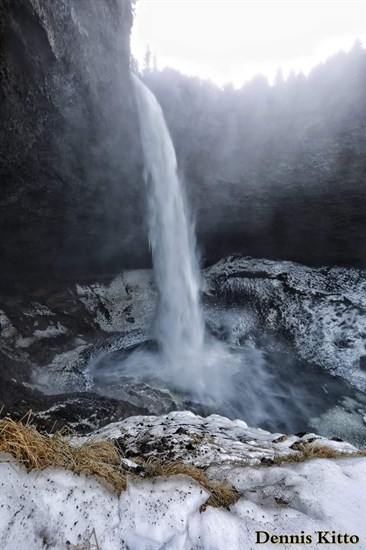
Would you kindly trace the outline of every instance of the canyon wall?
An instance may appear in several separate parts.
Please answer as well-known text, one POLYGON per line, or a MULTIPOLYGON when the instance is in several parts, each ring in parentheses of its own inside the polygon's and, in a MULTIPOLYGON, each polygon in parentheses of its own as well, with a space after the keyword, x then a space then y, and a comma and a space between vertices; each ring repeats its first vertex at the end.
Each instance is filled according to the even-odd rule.
POLYGON ((0 230, 1 234, 0 255, 2 280, 90 276, 148 262, 148 253, 143 225, 143 200, 142 161, 136 108, 130 75, 130 34, 133 18, 131 0, 59 0, 53 3, 46 0, 0 0, 0 155, 1 159, 0 230))

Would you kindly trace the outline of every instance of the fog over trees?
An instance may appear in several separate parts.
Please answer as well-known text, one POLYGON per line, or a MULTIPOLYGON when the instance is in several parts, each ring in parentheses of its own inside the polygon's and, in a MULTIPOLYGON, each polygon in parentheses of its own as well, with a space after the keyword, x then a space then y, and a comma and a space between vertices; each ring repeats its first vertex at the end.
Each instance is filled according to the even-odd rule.
POLYGON ((204 241, 203 254, 208 261, 235 249, 257 256, 289 258, 316 264, 332 263, 365 265, 364 246, 366 241, 365 190, 366 156, 365 51, 358 40, 349 53, 339 52, 314 68, 308 76, 291 72, 285 80, 279 69, 272 87, 264 76, 258 75, 238 89, 229 84, 220 88, 211 82, 184 75, 173 69, 158 70, 153 67, 152 52, 148 50, 141 76, 157 97, 163 109, 177 152, 179 168, 187 186, 190 200, 197 219, 199 238, 204 241))

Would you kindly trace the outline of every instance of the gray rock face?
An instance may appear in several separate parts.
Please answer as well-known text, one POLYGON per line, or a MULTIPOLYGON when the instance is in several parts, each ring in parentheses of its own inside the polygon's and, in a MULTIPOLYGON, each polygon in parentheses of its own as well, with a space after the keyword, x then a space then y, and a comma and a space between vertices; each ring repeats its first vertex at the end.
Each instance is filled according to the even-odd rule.
MULTIPOLYGON (((335 265, 366 268, 366 185, 366 144, 365 140, 366 118, 365 113, 354 126, 351 121, 337 121, 329 135, 320 127, 313 132, 305 128, 301 137, 294 138, 293 144, 287 142, 273 159, 264 148, 258 150, 259 159, 254 167, 250 159, 231 182, 229 178, 230 170, 225 164, 220 164, 221 174, 211 164, 207 174, 198 179, 187 177, 193 189, 192 200, 197 206, 198 236, 205 258, 211 263, 229 254, 238 253, 260 258, 267 258, 275 260, 290 260, 312 266, 335 265)), ((234 166, 237 160, 233 154, 231 161, 234 166)))
POLYGON ((10 280, 40 277, 49 279, 52 275, 109 272, 122 265, 136 265, 148 259, 145 233, 141 223, 144 204, 140 145, 137 116, 130 78, 130 52, 129 41, 132 22, 131 0, 86 0, 49 2, 45 0, 0 0, 0 117, 1 195, 0 199, 1 263, 1 278, 10 280))
POLYGON ((73 377, 72 387, 77 386, 78 375, 81 381, 79 389, 85 389, 85 383, 79 375, 88 360, 94 356, 132 347, 151 338, 150 328, 156 305, 156 295, 150 270, 136 270, 124 272, 116 278, 76 284, 55 284, 42 287, 38 286, 26 292, 19 292, 11 296, 0 296, 0 354, 7 359, 9 366, 0 371, 0 375, 28 381, 31 369, 35 366, 47 373, 51 378, 55 375, 54 371, 63 372, 62 381, 53 380, 54 391, 70 391, 66 378, 73 377))
POLYGON ((66 424, 81 433, 136 414, 164 414, 176 408, 172 398, 165 392, 140 384, 123 387, 116 398, 105 390, 100 392, 97 383, 92 386, 86 367, 89 361, 112 356, 146 341, 151 337, 150 326, 156 303, 156 295, 150 270, 138 270, 123 273, 114 279, 69 285, 50 286, 37 289, 22 295, 0 297, 0 413, 19 419, 32 410, 32 421, 40 428, 47 431, 64 427, 66 424))
POLYGON ((253 310, 265 328, 275 334, 283 334, 292 340, 298 356, 307 361, 322 366, 351 383, 364 392, 366 388, 366 377, 363 365, 366 343, 365 337, 366 333, 366 273, 361 270, 346 268, 311 268, 290 262, 279 262, 232 256, 224 259, 205 271, 206 277, 207 292, 253 310))

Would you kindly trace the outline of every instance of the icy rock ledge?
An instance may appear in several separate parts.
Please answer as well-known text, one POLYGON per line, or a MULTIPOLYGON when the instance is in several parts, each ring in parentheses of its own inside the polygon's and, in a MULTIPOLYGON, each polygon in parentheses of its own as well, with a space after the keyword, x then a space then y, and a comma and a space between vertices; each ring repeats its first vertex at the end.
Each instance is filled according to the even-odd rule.
POLYGON ((314 268, 287 261, 276 261, 234 256, 228 256, 205 270, 205 293, 249 308, 258 316, 266 330, 275 334, 285 334, 292 340, 296 353, 299 358, 316 364, 343 378, 360 390, 366 392, 366 272, 361 269, 333 267, 314 268))
MULTIPOLYGON (((255 549, 256 531, 265 531, 272 534, 309 534, 315 543, 317 531, 333 531, 358 535, 359 543, 351 546, 358 550, 365 548, 365 524, 366 502, 364 491, 366 459, 362 457, 313 460, 297 464, 259 465, 261 459, 292 452, 299 441, 325 445, 341 451, 353 452, 357 450, 347 443, 330 441, 311 434, 300 436, 282 436, 247 427, 243 421, 233 421, 214 415, 204 419, 187 412, 175 412, 161 417, 141 416, 113 424, 88 436, 95 438, 118 438, 132 454, 140 451, 145 440, 145 455, 163 460, 170 451, 172 460, 180 459, 208 467, 205 474, 216 479, 226 479, 240 492, 240 499, 228 509, 207 507, 203 512, 201 507, 209 497, 208 492, 192 479, 184 475, 152 479, 130 478, 127 488, 119 497, 108 488, 101 485, 96 479, 59 470, 32 471, 28 473, 4 454, 0 455, 1 488, 0 497, 0 547, 4 550, 74 549, 133 550, 189 550, 193 549, 230 550, 255 549)), ((127 465, 133 466, 133 460, 124 459, 127 465)), ((350 545, 338 544, 337 548, 344 549, 350 545)))
POLYGON ((298 446, 304 444, 323 445, 341 452, 356 452, 357 448, 348 443, 330 440, 311 433, 294 435, 274 434, 258 428, 251 428, 242 420, 231 420, 215 414, 205 418, 188 411, 175 411, 163 416, 136 416, 109 425, 94 432, 90 437, 78 438, 78 442, 87 439, 115 439, 127 458, 142 457, 146 460, 173 461, 181 461, 205 468, 214 465, 234 464, 257 465, 261 463, 269 463, 277 457, 293 454, 298 446))

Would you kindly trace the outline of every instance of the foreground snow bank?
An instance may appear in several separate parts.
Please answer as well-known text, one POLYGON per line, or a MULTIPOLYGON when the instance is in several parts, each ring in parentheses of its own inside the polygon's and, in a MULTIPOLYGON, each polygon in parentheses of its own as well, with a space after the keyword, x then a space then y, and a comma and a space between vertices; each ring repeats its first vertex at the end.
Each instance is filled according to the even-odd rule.
MULTIPOLYGON (((23 468, 12 463, 0 463, 1 482, 0 547, 4 550, 37 550, 47 548, 89 548, 97 541, 101 550, 196 549, 238 550, 255 548, 257 535, 264 541, 267 535, 256 533, 262 531, 274 535, 305 534, 310 536, 316 548, 317 531, 327 531, 358 536, 359 542, 351 547, 361 550, 366 546, 365 520, 366 508, 364 487, 366 460, 360 457, 334 460, 315 460, 306 463, 267 467, 232 468, 226 475, 242 494, 240 500, 228 510, 212 508, 200 513, 200 507, 208 498, 208 493, 190 478, 180 475, 164 479, 130 481, 126 490, 119 498, 95 480, 63 471, 26 472, 23 468)), ((339 544, 336 548, 346 548, 350 545, 339 544)), ((273 547, 269 544, 260 547, 273 547)))
MULTIPOLYGON (((346 532, 355 542, 351 547, 361 550, 366 547, 365 519, 366 515, 366 459, 361 457, 318 459, 296 464, 284 462, 280 465, 267 465, 275 455, 285 457, 303 445, 321 445, 334 450, 352 452, 357 450, 347 443, 332 441, 309 434, 285 436, 247 427, 243 421, 233 421, 214 415, 203 419, 188 412, 178 412, 160 417, 133 417, 93 433, 89 438, 113 438, 130 459, 120 459, 126 465, 132 465, 136 451, 146 460, 163 460, 169 452, 172 459, 204 466, 209 479, 229 481, 239 493, 240 499, 228 509, 204 507, 210 493, 185 474, 151 479, 129 477, 126 490, 119 497, 108 487, 102 485, 94 478, 59 470, 27 471, 5 454, 0 454, 0 549, 5 550, 73 549, 128 550, 184 550, 198 549, 236 550, 274 547, 271 542, 258 546, 257 539, 262 542, 274 535, 273 543, 283 542, 282 548, 303 547, 292 543, 307 538, 309 548, 318 548, 318 537, 322 537, 322 545, 338 536, 337 548, 349 548, 344 536, 346 532)), ((83 442, 86 438, 78 438, 73 444, 83 442)))

